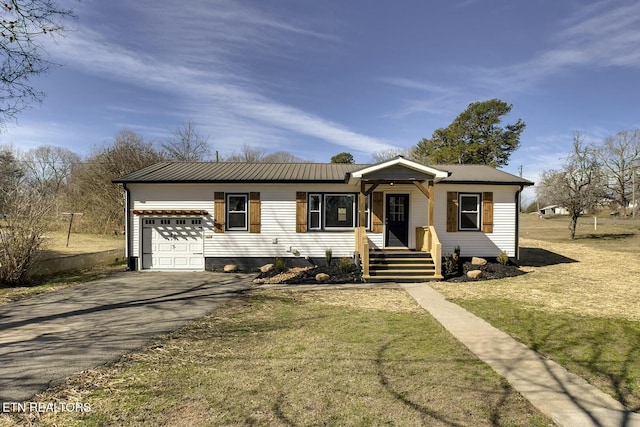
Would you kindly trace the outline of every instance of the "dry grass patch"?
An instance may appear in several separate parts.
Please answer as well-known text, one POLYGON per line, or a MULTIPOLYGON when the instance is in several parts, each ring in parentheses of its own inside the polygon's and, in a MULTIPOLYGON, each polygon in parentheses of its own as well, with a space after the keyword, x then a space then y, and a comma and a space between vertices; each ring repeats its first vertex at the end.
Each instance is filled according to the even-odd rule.
POLYGON ((493 281, 465 283, 458 284, 434 283, 434 287, 451 299, 467 300, 480 299, 498 299, 505 298, 518 303, 524 308, 532 308, 551 312, 572 313, 583 315, 640 321, 640 255, 633 253, 627 253, 604 251, 573 242, 565 243, 552 243, 522 238, 521 245, 524 254, 527 248, 542 249, 553 254, 559 254, 576 262, 559 263, 550 265, 533 267, 525 257, 521 261, 522 266, 530 274, 493 281))
MULTIPOLYGON (((553 425, 486 365, 478 360, 425 312, 402 289, 387 289, 370 292, 350 289, 306 291, 269 289, 256 291, 230 302, 212 315, 197 321, 110 367, 91 371, 36 398, 41 401, 73 399, 90 403, 93 410, 87 414, 46 414, 37 421, 44 425, 356 425, 446 426, 457 425, 492 426, 506 425, 535 426, 553 425)), ((29 416, 0 417, 5 422, 29 423, 29 416)))
POLYGON ((124 236, 120 235, 103 235, 80 233, 72 233, 69 240, 69 247, 66 246, 67 240, 67 235, 66 231, 54 231, 47 235, 45 241, 45 249, 42 257, 47 258, 53 256, 78 254, 81 253, 91 253, 124 248, 125 242, 124 236))

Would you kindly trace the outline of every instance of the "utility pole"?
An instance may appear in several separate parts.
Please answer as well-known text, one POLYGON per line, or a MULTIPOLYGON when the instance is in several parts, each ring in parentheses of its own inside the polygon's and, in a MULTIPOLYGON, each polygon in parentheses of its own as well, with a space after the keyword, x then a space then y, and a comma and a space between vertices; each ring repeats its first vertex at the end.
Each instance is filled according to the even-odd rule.
POLYGON ((637 208, 636 203, 636 178, 637 168, 635 165, 632 169, 632 216, 635 220, 637 208))
POLYGON ((71 212, 67 213, 60 213, 64 216, 70 216, 70 220, 69 224, 67 237, 66 246, 67 247, 69 246, 70 236, 71 233, 73 220, 74 216, 79 216, 83 215, 83 213, 71 212))

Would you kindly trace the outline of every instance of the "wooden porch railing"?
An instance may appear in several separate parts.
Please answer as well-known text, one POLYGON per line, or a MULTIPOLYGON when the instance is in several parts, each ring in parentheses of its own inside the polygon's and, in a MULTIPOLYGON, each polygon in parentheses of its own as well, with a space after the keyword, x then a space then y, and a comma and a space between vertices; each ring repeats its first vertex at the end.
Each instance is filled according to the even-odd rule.
POLYGON ((356 227, 355 232, 355 252, 359 253, 363 275, 365 278, 369 276, 369 247, 368 240, 365 227, 356 227))
POLYGON ((442 252, 441 245, 434 226, 423 226, 419 227, 416 227, 416 250, 422 251, 430 253, 435 265, 435 275, 438 277, 442 277, 441 272, 441 260, 442 252))

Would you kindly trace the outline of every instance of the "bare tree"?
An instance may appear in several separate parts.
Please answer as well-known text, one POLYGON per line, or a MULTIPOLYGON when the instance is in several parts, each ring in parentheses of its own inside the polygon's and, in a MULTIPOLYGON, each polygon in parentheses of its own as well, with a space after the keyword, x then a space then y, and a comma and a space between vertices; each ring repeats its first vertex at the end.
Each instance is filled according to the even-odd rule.
POLYGON ((25 178, 28 184, 44 195, 50 195, 54 196, 58 195, 67 182, 73 168, 80 163, 80 157, 75 153, 67 148, 50 146, 41 146, 34 149, 29 150, 22 156, 25 174, 25 178))
POLYGON ((30 187, 17 184, 10 188, 6 187, 0 195, 0 203, 6 207, 4 213, 0 215, 0 283, 8 284, 14 286, 29 284, 31 270, 36 261, 44 242, 44 236, 50 225, 51 207, 51 198, 43 195, 30 187))
POLYGON ((268 163, 306 163, 310 162, 287 152, 281 151, 277 151, 279 152, 272 153, 262 158, 261 162, 268 163))
POLYGON ((252 147, 246 144, 244 144, 240 151, 232 154, 226 157, 223 161, 232 162, 249 162, 251 163, 264 161, 263 160, 265 156, 265 151, 264 149, 252 147))
POLYGON ((112 144, 97 148, 81 167, 74 169, 68 197, 70 201, 69 208, 76 212, 85 212, 83 221, 93 224, 93 231, 107 233, 119 230, 124 226, 124 198, 122 186, 116 185, 110 182, 116 178, 161 161, 163 158, 150 142, 146 142, 142 137, 130 130, 124 129, 117 134, 112 144))
POLYGON ((573 138, 573 150, 569 155, 562 170, 552 170, 543 172, 541 184, 537 191, 539 198, 566 207, 569 212, 570 220, 569 230, 571 239, 574 239, 579 216, 585 211, 595 208, 602 199, 605 193, 605 179, 600 166, 597 160, 595 147, 584 143, 584 134, 575 131, 573 138))
POLYGON ((609 196, 619 204, 622 211, 623 216, 627 215, 626 209, 632 196, 632 190, 633 176, 635 164, 640 158, 640 130, 619 131, 617 134, 606 138, 597 153, 600 161, 608 178, 606 186, 608 190, 609 196))
MULTIPOLYGON (((11 146, 0 147, 0 196, 13 191, 18 187, 24 175, 21 165, 19 164, 13 149, 11 146)), ((0 198, 0 214, 3 214, 7 209, 5 198, 0 198)))
POLYGON ((374 163, 378 163, 394 158, 398 156, 410 157, 411 151, 406 149, 396 148, 392 148, 383 150, 372 153, 372 159, 374 163))
POLYGON ((208 137, 201 136, 196 127, 194 122, 190 120, 186 123, 180 126, 175 130, 172 138, 165 143, 161 144, 162 153, 168 160, 183 161, 203 161, 209 159, 211 152, 211 148, 208 141, 208 137))
POLYGON ((34 89, 30 82, 30 77, 46 72, 52 65, 40 40, 45 36, 51 36, 64 30, 64 20, 73 16, 72 10, 59 8, 54 0, 5 0, 0 5, 1 14, 0 23, 0 52, 2 52, 3 61, 0 71, 0 123, 12 118, 34 101, 38 102, 42 99, 43 94, 34 89))

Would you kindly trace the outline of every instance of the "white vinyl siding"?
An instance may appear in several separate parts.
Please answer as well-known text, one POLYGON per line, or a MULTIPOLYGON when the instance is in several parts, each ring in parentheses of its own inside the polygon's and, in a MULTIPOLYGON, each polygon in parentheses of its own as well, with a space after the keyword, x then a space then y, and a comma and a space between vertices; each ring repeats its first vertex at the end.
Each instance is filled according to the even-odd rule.
MULTIPOLYGON (((452 253, 457 244, 461 249, 461 256, 477 256, 494 257, 498 255, 500 251, 504 251, 511 257, 516 255, 515 237, 516 233, 516 208, 515 195, 520 187, 507 185, 487 185, 435 184, 435 195, 434 224, 439 238, 442 244, 442 254, 452 253), (493 192, 493 233, 485 233, 481 231, 473 232, 446 232, 446 208, 447 192, 455 192, 466 194, 489 192, 493 192)), ((483 206, 480 204, 480 212, 483 206)))
MULTIPOLYGON (((352 256, 354 249, 354 229, 326 232, 309 230, 305 233, 296 233, 296 191, 302 191, 312 194, 358 193, 359 186, 342 184, 129 184, 132 209, 198 209, 208 211, 208 215, 200 217, 184 217, 188 220, 201 220, 204 234, 204 257, 293 257, 292 248, 298 252, 300 257, 308 256, 315 259, 323 259, 326 249, 332 248, 334 257, 352 256), (214 233, 214 192, 223 192, 227 194, 248 194, 252 191, 259 191, 261 207, 261 233, 237 232, 214 233)), ((452 252, 456 245, 460 245, 463 256, 495 256, 503 249, 511 256, 515 256, 515 192, 520 188, 516 186, 456 185, 435 183, 435 196, 434 224, 443 247, 443 254, 452 252), (474 232, 446 233, 446 201, 447 191, 470 193, 494 192, 494 227, 492 233, 474 232)), ((375 189, 386 194, 410 194, 409 248, 415 247, 415 229, 428 224, 428 199, 412 185, 381 185, 375 189)), ((134 215, 132 233, 133 239, 132 256, 140 256, 141 216, 134 215)), ((370 248, 384 248, 384 233, 368 233, 370 248)))

